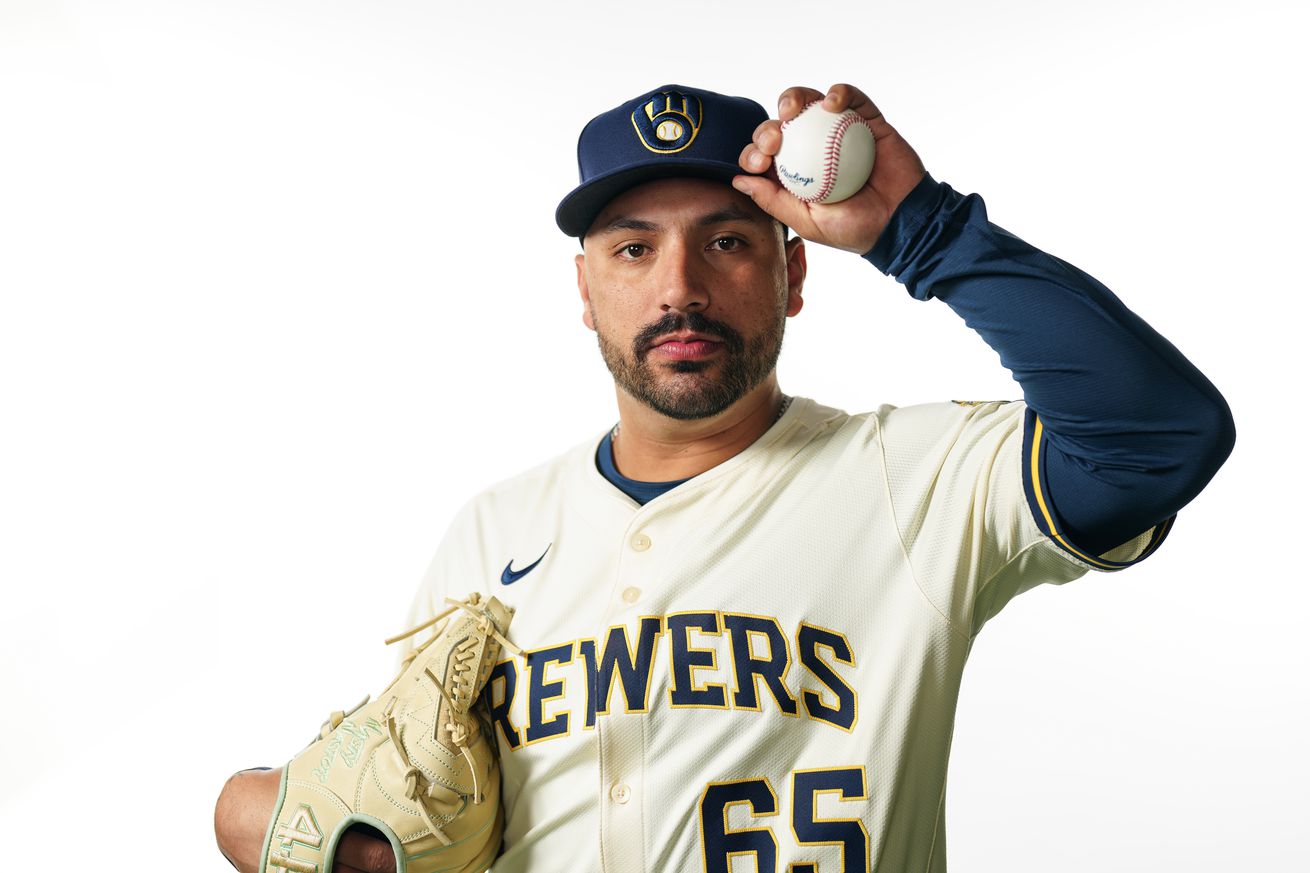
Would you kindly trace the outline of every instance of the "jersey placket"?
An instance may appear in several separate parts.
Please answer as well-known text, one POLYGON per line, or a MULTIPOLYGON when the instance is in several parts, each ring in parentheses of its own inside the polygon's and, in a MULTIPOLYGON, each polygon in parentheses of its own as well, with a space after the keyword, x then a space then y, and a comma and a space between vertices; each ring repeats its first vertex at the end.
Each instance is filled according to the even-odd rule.
MULTIPOLYGON (((641 873, 646 869, 644 816, 647 710, 654 694, 654 670, 647 670, 646 700, 627 700, 616 670, 612 681, 620 686, 611 690, 609 713, 596 716, 600 768, 601 850, 602 869, 608 873, 641 873)), ((652 528, 652 513, 639 510, 623 534, 616 576, 598 640, 607 640, 609 628, 622 625, 626 628, 630 652, 636 655, 643 604, 655 593, 658 531, 652 528)), ((658 635, 650 659, 658 658, 658 635)))

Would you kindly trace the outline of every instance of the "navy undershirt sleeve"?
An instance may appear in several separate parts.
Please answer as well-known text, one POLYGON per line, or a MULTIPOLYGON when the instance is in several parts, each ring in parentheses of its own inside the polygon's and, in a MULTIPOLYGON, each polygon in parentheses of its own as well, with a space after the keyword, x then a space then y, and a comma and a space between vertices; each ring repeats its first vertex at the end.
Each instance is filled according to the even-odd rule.
POLYGON ((883 272, 896 277, 917 300, 941 299, 995 350, 1020 384, 1029 409, 1028 438, 1041 435, 1041 489, 1062 538, 1097 556, 1163 523, 1200 492, 1226 458, 1234 443, 1234 426, 1227 404, 1214 386, 1170 344, 1096 280, 1075 267, 1028 244, 988 221, 982 198, 962 195, 927 175, 899 207, 866 259, 883 272))

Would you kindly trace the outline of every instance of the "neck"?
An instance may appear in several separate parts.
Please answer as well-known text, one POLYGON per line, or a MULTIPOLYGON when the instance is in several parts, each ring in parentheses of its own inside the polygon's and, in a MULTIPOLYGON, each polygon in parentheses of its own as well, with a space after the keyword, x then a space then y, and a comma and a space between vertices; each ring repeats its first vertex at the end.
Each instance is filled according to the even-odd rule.
POLYGON ((777 384, 776 376, 771 374, 765 381, 724 411, 710 418, 685 421, 670 418, 654 411, 622 391, 618 393, 620 420, 613 443, 616 468, 627 478, 651 482, 671 481, 699 475, 736 455, 751 445, 778 420, 784 398, 777 384))

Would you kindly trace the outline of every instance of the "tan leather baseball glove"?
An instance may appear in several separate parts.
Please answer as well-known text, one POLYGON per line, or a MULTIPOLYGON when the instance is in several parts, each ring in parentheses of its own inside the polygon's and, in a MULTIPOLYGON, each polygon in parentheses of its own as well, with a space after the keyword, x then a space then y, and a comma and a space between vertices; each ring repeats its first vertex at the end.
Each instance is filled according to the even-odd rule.
POLYGON ((485 600, 475 593, 462 601, 447 600, 451 607, 425 624, 386 642, 391 643, 436 625, 432 635, 408 655, 400 673, 371 705, 367 699, 350 711, 332 713, 317 739, 285 766, 278 800, 265 838, 260 870, 264 873, 330 873, 340 837, 357 822, 376 828, 394 847, 397 873, 486 871, 499 851, 502 829, 499 770, 495 742, 481 691, 503 648, 518 652, 505 636, 513 613, 493 597, 485 600))

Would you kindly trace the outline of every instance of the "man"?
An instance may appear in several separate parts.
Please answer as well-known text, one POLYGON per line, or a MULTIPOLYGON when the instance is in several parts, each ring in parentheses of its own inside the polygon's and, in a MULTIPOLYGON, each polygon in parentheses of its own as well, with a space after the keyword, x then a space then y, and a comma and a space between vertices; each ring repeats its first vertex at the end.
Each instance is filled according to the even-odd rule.
MULTIPOLYGON (((960 195, 929 177, 915 153, 860 90, 840 84, 826 92, 792 87, 778 101, 783 121, 816 99, 833 112, 852 107, 871 124, 878 147, 873 177, 860 192, 840 204, 808 207, 767 176, 780 143, 779 123, 751 101, 675 85, 654 90, 592 120, 578 141, 581 185, 562 200, 556 222, 583 242, 576 268, 584 315, 616 383, 620 423, 569 454, 479 495, 452 525, 414 605, 415 619, 473 588, 516 607, 512 636, 526 653, 498 664, 486 692, 500 748, 506 818, 504 848, 495 870, 732 870, 732 859, 758 870, 945 871, 944 787, 958 683, 974 634, 1014 596, 1036 585, 1131 565, 1160 545, 1177 510, 1197 494, 1232 449, 1233 423, 1221 395, 1175 350, 1092 278, 988 223, 981 200, 960 195), (989 342, 1023 387, 1024 403, 945 403, 851 415, 781 393, 775 370, 785 320, 802 310, 805 239, 858 253, 923 299, 940 298, 989 342)), ((216 811, 220 843, 240 868, 267 824, 272 773, 233 777, 216 811)), ((359 835, 341 858, 364 869, 386 869, 391 852, 359 835)))

